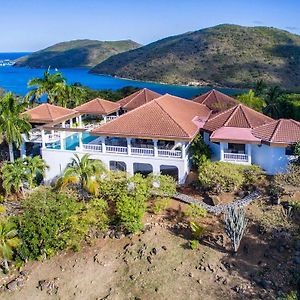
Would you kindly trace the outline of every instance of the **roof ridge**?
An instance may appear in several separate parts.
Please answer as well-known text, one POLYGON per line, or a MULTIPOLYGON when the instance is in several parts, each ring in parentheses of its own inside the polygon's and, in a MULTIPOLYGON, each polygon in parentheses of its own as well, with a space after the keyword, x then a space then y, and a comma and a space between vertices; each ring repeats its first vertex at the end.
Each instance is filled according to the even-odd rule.
POLYGON ((209 121, 213 120, 221 115, 226 114, 224 113, 228 113, 229 110, 232 110, 233 111, 236 107, 238 105, 234 106, 223 111, 218 113, 210 119, 209 120, 209 121))
POLYGON ((49 114, 51 118, 54 118, 51 112, 50 108, 50 104, 48 103, 46 103, 46 106, 49 114))
POLYGON ((280 124, 282 120, 280 119, 275 121, 276 123, 277 121, 277 123, 270 137, 270 141, 272 142, 274 137, 275 137, 275 133, 276 135, 279 129, 280 124))
POLYGON ((182 129, 182 131, 184 131, 185 135, 186 133, 188 137, 189 135, 189 133, 183 128, 182 127, 182 125, 181 127, 179 123, 178 125, 178 122, 164 109, 156 100, 158 99, 154 99, 154 100, 159 107, 169 116, 178 127, 182 129))
POLYGON ((238 106, 237 104, 234 108, 233 106, 233 111, 227 119, 223 125, 223 126, 227 126, 227 125, 233 117, 235 114, 240 105, 239 103, 238 106))
POLYGON ((243 114, 246 120, 249 125, 250 128, 252 128, 252 125, 248 117, 247 116, 245 110, 244 112, 244 107, 241 103, 240 106, 240 107, 243 114))

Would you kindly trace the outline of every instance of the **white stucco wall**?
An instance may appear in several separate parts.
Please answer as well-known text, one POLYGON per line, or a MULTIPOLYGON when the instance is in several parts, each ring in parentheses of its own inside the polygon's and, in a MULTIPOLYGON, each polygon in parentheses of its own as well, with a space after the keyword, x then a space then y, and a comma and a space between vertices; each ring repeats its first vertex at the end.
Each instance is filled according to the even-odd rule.
POLYGON ((262 144, 261 146, 257 145, 252 145, 252 162, 262 167, 269 175, 273 175, 277 173, 282 173, 286 172, 289 162, 294 159, 294 157, 285 155, 285 148, 283 147, 271 147, 267 145, 262 144))
POLYGON ((211 142, 209 138, 209 134, 205 132, 203 134, 203 140, 210 148, 212 152, 212 158, 211 156, 212 161, 219 161, 221 159, 220 154, 220 145, 215 143, 211 142))
MULTIPOLYGON (((184 159, 177 159, 165 157, 161 157, 131 156, 118 154, 108 153, 89 153, 91 159, 98 159, 102 161, 106 166, 109 170, 109 161, 121 161, 125 163, 127 171, 129 174, 133 175, 133 164, 136 163, 151 164, 153 168, 153 174, 160 174, 160 165, 176 166, 178 169, 179 184, 183 184, 189 171, 188 156, 184 159)), ((75 153, 82 156, 88 152, 72 151, 67 150, 45 149, 41 149, 42 156, 50 168, 46 171, 46 175, 45 180, 49 182, 62 174, 68 164, 74 156, 75 153)))

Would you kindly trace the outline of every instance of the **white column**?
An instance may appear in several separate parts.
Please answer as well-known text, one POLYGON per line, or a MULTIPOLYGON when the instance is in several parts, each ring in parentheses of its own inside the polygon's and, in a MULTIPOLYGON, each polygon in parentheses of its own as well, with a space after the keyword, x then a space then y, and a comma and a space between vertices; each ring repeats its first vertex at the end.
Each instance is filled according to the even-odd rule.
POLYGON ((61 150, 64 150, 64 140, 65 134, 64 133, 66 132, 60 131, 60 146, 61 150))
POLYGON ((116 114, 117 118, 119 115, 119 111, 117 111, 116 114))
POLYGON ((105 139, 107 137, 101 137, 101 141, 102 151, 104 154, 106 152, 105 139))
POLYGON ((154 164, 152 164, 153 172, 154 175, 160 175, 160 164, 158 162, 154 162, 154 164))
POLYGON ((128 155, 131 155, 131 138, 126 138, 127 142, 127 147, 128 155))
POLYGON ((79 143, 79 147, 82 151, 83 147, 82 136, 82 132, 79 132, 78 135, 79 143))
POLYGON ((129 162, 130 163, 126 163, 127 170, 126 168, 126 170, 128 174, 132 176, 133 174, 134 176, 133 163, 129 162))
POLYGON ((73 119, 71 119, 69 120, 70 126, 71 129, 73 126, 73 119))
POLYGON ((43 129, 41 130, 42 144, 42 148, 46 148, 45 135, 45 130, 43 129))
POLYGON ((224 161, 224 148, 225 144, 221 142, 220 143, 220 161, 224 161))
POLYGON ((21 158, 25 158, 26 156, 26 146, 25 142, 22 142, 21 146, 20 147, 20 154, 21 158))
POLYGON ((158 140, 153 140, 154 146, 154 156, 157 157, 158 157, 158 140))
POLYGON ((104 123, 107 123, 107 116, 105 115, 103 115, 104 123))
POLYGON ((82 117, 80 114, 78 118, 78 123, 79 127, 82 127, 82 117))
POLYGON ((182 142, 181 144, 182 158, 185 158, 186 156, 186 146, 185 142, 182 142))
POLYGON ((66 126, 66 124, 64 120, 62 123, 62 127, 65 128, 66 126))
POLYGON ((251 165, 252 162, 251 151, 251 144, 246 144, 246 149, 248 157, 248 161, 251 165))

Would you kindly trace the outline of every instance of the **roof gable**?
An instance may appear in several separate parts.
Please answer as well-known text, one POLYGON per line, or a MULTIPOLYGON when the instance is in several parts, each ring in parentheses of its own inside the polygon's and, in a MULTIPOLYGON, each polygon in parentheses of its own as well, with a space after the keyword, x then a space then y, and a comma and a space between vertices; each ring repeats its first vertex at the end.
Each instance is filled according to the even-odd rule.
POLYGON ((57 121, 66 117, 68 117, 76 114, 75 110, 62 107, 53 105, 51 104, 45 103, 37 106, 24 112, 23 114, 28 115, 30 119, 29 121, 33 123, 49 123, 57 121))
POLYGON ((253 131, 254 136, 255 136, 263 140, 263 141, 276 144, 276 143, 291 144, 297 143, 300 139, 300 123, 294 120, 290 119, 278 119, 280 120, 275 120, 271 123, 254 128, 253 131))
POLYGON ((155 92, 148 89, 144 88, 122 99, 117 102, 123 109, 127 110, 131 110, 136 108, 157 98, 161 96, 161 95, 155 92))
POLYGON ((92 133, 102 135, 127 136, 148 138, 183 139, 191 140, 198 131, 199 127, 198 122, 194 122, 194 119, 199 118, 206 120, 209 116, 211 111, 206 106, 199 104, 177 97, 166 94, 150 102, 123 115, 116 119, 93 130, 92 133))
POLYGON ((242 104, 239 104, 231 108, 214 116, 207 121, 203 128, 208 131, 213 131, 219 128, 224 127, 248 128, 252 128, 269 123, 273 121, 273 119, 242 104))
POLYGON ((193 99, 192 101, 202 104, 206 105, 207 107, 213 111, 213 113, 218 113, 226 110, 238 104, 239 102, 235 99, 214 89, 212 89, 206 93, 199 96, 193 99))
POLYGON ((106 100, 100 98, 96 98, 75 108, 75 110, 81 113, 92 114, 106 115, 116 111, 121 107, 118 103, 106 100))

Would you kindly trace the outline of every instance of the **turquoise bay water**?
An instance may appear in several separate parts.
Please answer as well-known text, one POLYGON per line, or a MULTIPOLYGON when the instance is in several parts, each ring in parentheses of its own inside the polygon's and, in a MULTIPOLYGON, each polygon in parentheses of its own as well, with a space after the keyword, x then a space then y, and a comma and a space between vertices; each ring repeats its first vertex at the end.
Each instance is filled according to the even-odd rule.
MULTIPOLYGON (((120 79, 108 76, 89 74, 87 68, 70 68, 68 69, 59 69, 70 84, 71 83, 78 82, 93 89, 110 89, 115 90, 127 86, 132 86, 140 88, 147 88, 155 91, 161 94, 167 93, 186 98, 190 98, 196 95, 201 94, 211 89, 211 88, 188 87, 184 86, 168 85, 122 79, 120 79)), ((34 77, 38 77, 42 76, 45 69, 36 69, 12 67, 6 66, 8 67, 0 67, 0 87, 5 89, 7 91, 11 91, 20 95, 24 95, 28 92, 27 85, 28 81, 34 77)), ((15 59, 28 53, 0 53, 0 60, 5 59, 15 59)), ((233 89, 222 89, 218 89, 227 94, 231 95, 242 92, 241 90, 233 89)))

